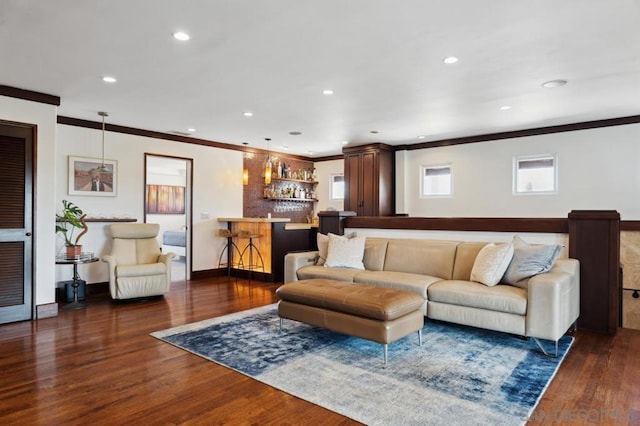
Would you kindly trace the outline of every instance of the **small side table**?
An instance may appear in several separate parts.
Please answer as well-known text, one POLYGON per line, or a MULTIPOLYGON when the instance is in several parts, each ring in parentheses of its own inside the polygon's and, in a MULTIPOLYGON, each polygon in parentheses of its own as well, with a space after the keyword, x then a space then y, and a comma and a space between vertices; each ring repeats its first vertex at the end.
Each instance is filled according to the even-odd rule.
POLYGON ((96 262, 100 259, 92 253, 83 253, 78 257, 70 258, 65 255, 57 256, 56 259, 56 264, 62 265, 73 264, 73 273, 72 284, 74 297, 73 302, 67 304, 62 307, 62 309, 81 309, 86 308, 89 304, 78 301, 78 289, 80 278, 77 269, 78 265, 96 262))

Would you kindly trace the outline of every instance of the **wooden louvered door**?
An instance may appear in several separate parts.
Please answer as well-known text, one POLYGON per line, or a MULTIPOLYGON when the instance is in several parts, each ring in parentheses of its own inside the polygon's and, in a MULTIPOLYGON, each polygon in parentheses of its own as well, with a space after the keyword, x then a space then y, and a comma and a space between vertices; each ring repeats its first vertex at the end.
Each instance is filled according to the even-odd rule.
POLYGON ((0 192, 0 323, 4 323, 32 319, 32 274, 33 192, 34 126, 0 122, 0 192))

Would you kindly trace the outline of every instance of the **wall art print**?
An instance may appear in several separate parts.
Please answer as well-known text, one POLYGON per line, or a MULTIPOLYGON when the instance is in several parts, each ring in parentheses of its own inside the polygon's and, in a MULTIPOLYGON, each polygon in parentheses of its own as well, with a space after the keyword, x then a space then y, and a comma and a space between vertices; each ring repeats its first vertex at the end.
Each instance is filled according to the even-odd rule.
POLYGON ((185 187, 183 186, 155 185, 147 185, 146 202, 146 214, 185 214, 185 187))
POLYGON ((117 161, 113 160, 68 156, 68 195, 99 196, 115 197, 117 194, 117 161))

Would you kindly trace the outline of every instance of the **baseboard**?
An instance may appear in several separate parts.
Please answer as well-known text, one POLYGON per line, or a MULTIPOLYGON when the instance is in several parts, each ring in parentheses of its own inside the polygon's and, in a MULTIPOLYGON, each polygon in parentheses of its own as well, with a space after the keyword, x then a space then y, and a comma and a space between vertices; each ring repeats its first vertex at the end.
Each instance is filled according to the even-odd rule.
POLYGON ((107 282, 101 282, 99 283, 92 283, 88 285, 87 286, 87 293, 90 295, 94 295, 105 294, 109 293, 109 283, 107 282))
POLYGON ((54 317, 58 316, 58 303, 47 303, 49 304, 37 305, 36 308, 36 319, 42 319, 47 318, 54 317))
MULTIPOLYGON (((250 272, 246 270, 238 269, 231 269, 231 276, 246 279, 265 282, 274 282, 273 274, 266 273, 255 271, 250 272)), ((218 268, 199 271, 193 271, 191 274, 191 280, 205 279, 226 276, 228 272, 227 268, 218 268)))
MULTIPOLYGON (((196 271, 191 271, 191 280, 195 280, 211 278, 219 277, 227 275, 227 268, 216 268, 212 269, 196 271)), ((232 273, 233 276, 233 270, 232 273)))

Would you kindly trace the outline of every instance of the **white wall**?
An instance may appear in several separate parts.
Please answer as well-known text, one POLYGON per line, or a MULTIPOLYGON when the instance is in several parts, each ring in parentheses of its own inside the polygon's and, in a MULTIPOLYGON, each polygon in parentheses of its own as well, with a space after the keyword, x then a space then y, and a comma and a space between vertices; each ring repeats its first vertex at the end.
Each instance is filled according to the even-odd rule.
MULTIPOLYGON (((193 248, 192 259, 194 272, 216 268, 219 255, 225 241, 215 235, 215 230, 227 225, 216 222, 216 217, 242 217, 242 152, 125 134, 107 132, 105 139, 105 158, 118 161, 118 184, 117 197, 69 196, 67 192, 67 155, 101 158, 101 131, 65 125, 58 125, 58 148, 55 165, 61 177, 56 185, 55 194, 56 206, 61 206, 61 199, 67 199, 79 205, 89 216, 118 217, 133 217, 142 223, 144 210, 144 152, 152 153, 193 159, 193 248)), ((88 234, 81 240, 86 251, 91 251, 101 255, 109 252, 108 235, 108 223, 90 223, 88 234)), ((90 283, 108 281, 107 265, 99 262, 79 268, 80 275, 90 283)), ((56 280, 67 280, 69 272, 58 267, 56 280)))
POLYGON ((53 278, 55 273, 55 211, 56 203, 55 192, 57 177, 56 163, 52 159, 56 158, 56 122, 57 110, 56 106, 0 96, 0 119, 37 125, 36 160, 36 175, 35 188, 36 192, 35 207, 35 227, 33 233, 35 272, 34 305, 40 305, 55 302, 55 283, 53 278))
POLYGON ((313 163, 316 169, 317 177, 319 183, 317 186, 317 197, 319 201, 316 206, 315 213, 326 210, 331 207, 339 211, 343 210, 344 203, 343 200, 335 201, 331 199, 330 189, 331 181, 331 174, 344 174, 344 160, 340 159, 338 160, 325 161, 313 163))
POLYGON ((452 146, 400 152, 396 154, 397 176, 398 211, 418 217, 565 217, 572 210, 617 210, 624 220, 640 220, 640 124, 627 125, 452 146), (558 174, 558 193, 546 195, 512 195, 512 164, 514 156, 545 154, 557 154, 558 174), (420 198, 420 166, 452 162, 454 196, 449 198, 420 198))

